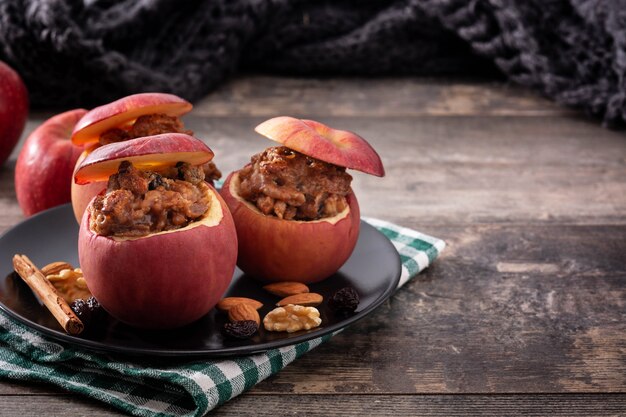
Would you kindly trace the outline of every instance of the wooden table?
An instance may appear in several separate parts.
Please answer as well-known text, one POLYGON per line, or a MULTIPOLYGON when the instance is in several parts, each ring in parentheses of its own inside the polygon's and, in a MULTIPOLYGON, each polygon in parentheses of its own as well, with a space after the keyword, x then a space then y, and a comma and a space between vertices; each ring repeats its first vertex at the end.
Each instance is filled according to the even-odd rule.
MULTIPOLYGON (((235 80, 203 100, 185 120, 190 127, 214 149, 219 167, 226 173, 242 166, 252 154, 270 145, 251 130, 258 122, 275 115, 287 114, 320 120, 330 125, 359 132, 380 152, 388 174, 382 179, 356 174, 354 184, 364 215, 386 219, 445 239, 449 246, 438 261, 365 320, 353 326, 266 381, 212 413, 216 416, 443 415, 626 415, 626 137, 518 87, 480 80, 396 79, 301 79, 252 76, 235 80)), ((0 415, 117 415, 110 407, 45 385, 0 382, 0 415)), ((13 187, 15 153, 0 175, 0 231, 22 220, 13 187)), ((26 129, 28 134, 47 114, 33 114, 26 129)))

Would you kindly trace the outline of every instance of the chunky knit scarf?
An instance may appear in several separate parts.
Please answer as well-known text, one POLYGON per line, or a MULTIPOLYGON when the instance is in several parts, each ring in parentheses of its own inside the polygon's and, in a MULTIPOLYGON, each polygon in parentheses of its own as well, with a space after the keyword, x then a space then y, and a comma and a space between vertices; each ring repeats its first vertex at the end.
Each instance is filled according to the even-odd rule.
POLYGON ((355 75, 400 74, 405 75, 476 74, 503 75, 513 81, 532 88, 561 103, 584 109, 610 126, 626 125, 626 0, 289 0, 1 0, 0 5, 0 60, 6 61, 21 73, 31 93, 31 101, 38 106, 93 105, 140 91, 168 91, 193 100, 208 93, 227 77, 241 69, 289 74, 332 74, 355 75))

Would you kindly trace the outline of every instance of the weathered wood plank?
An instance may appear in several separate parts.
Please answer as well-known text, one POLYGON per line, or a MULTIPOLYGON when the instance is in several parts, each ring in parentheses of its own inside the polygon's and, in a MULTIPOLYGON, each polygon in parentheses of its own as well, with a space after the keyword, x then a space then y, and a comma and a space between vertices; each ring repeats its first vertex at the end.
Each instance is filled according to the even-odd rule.
MULTIPOLYGON (((428 118, 393 118, 377 120, 366 118, 324 118, 329 125, 356 131, 369 140, 382 156, 388 174, 382 179, 353 172, 355 179, 354 186, 364 215, 384 218, 398 222, 409 221, 428 224, 512 222, 527 223, 626 224, 626 138, 623 133, 609 131, 577 118, 529 118, 507 117, 485 120, 480 118, 450 117, 443 123, 438 119, 428 118)), ((274 144, 252 131, 261 118, 214 118, 188 117, 187 124, 216 151, 215 161, 225 173, 243 167, 251 155, 274 144)))
POLYGON ((450 244, 442 258, 364 321, 358 323, 255 388, 255 392, 326 393, 429 393, 622 392, 626 390, 626 227, 548 226, 493 226, 431 227, 426 230, 443 238, 450 244))
POLYGON ((626 395, 581 395, 569 396, 549 395, 533 396, 521 395, 517 396, 505 395, 484 396, 478 395, 460 396, 440 395, 436 396, 426 395, 400 396, 362 395, 338 396, 301 396, 297 397, 284 395, 268 396, 257 396, 250 395, 240 397, 218 409, 212 416, 247 415, 266 416, 270 417, 278 415, 337 416, 464 416, 476 415, 487 416, 604 416, 623 416, 626 409, 626 395))
POLYGON ((58 394, 60 395, 42 396, 25 395, 13 396, 4 396, 0 395, 0 417, 9 417, 22 416, 26 417, 35 416, 70 416, 75 417, 86 416, 93 417, 124 416, 129 414, 123 413, 112 407, 94 400, 88 399, 74 395, 58 394))
POLYGON ((573 114, 571 110, 561 107, 529 90, 513 85, 492 81, 463 79, 443 80, 439 78, 330 78, 295 78, 264 76, 248 76, 232 80, 196 104, 194 112, 197 116, 213 117, 218 116, 244 116, 267 117, 285 114, 303 117, 341 116, 374 117, 471 115, 476 116, 500 116, 505 115, 528 116, 573 114))
POLYGON ((3 396, 9 396, 18 395, 22 396, 29 395, 35 396, 50 395, 68 395, 67 391, 53 385, 41 382, 29 381, 5 380, 0 380, 0 399, 3 396))
MULTIPOLYGON (((304 415, 312 417, 373 415, 378 416, 451 416, 517 416, 542 417, 547 415, 570 417, 583 416, 614 417, 623 416, 626 409, 626 395, 473 395, 413 395, 409 396, 373 395, 326 395, 314 396, 260 395, 246 394, 228 402, 207 415, 216 417, 229 416, 248 416, 271 417, 293 415, 304 415)), ((0 397, 0 416, 13 417, 17 415, 28 416, 43 415, 96 416, 124 415, 111 408, 102 406, 92 401, 70 396, 59 396, 35 397, 31 396, 15 397, 8 396, 0 397), (25 409, 32 410, 24 414, 25 409)))

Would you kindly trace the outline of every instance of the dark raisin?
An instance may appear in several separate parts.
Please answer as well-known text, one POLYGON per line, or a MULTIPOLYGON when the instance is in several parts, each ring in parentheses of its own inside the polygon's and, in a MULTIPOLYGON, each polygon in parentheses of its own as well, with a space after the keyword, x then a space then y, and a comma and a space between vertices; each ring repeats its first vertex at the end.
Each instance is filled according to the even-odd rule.
POLYGON ((345 287, 335 292, 328 300, 328 305, 331 310, 337 314, 345 315, 353 313, 356 309, 360 301, 359 296, 356 290, 352 287, 345 287))
POLYGON ((177 179, 182 180, 184 180, 184 173, 185 163, 182 161, 178 161, 175 166, 177 169, 177 179))
POLYGON ((161 175, 154 173, 153 177, 148 186, 149 191, 150 190, 154 190, 158 187, 164 185, 164 183, 161 175))
POLYGON ((126 174, 129 172, 132 167, 132 166, 131 162, 125 160, 121 162, 118 168, 118 172, 121 174, 126 174))
POLYGON ((77 299, 72 302, 70 306, 74 312, 87 328, 96 324, 103 319, 105 313, 103 309, 99 303, 93 296, 86 300, 81 299, 77 299))
POLYGON ((241 321, 229 322, 225 324, 223 329, 225 334, 231 337, 242 339, 246 339, 251 337, 255 333, 256 333, 259 327, 257 323, 253 320, 243 320, 241 321))

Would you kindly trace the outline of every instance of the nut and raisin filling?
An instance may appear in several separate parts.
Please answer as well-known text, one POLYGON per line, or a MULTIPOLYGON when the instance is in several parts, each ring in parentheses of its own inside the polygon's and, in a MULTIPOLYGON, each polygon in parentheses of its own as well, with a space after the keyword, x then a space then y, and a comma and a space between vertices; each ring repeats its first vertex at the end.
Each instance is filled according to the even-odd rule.
POLYGON ((109 178, 106 193, 98 195, 90 207, 90 229, 99 235, 123 237, 138 237, 158 232, 182 228, 203 217, 210 207, 209 185, 204 181, 204 171, 202 167, 181 163, 162 172, 139 171, 129 161, 123 161, 118 168, 118 172, 109 178))
POLYGON ((350 192, 351 176, 345 172, 345 168, 330 164, 281 146, 269 148, 251 158, 251 163, 245 166, 239 173, 239 195, 256 206, 264 215, 272 215, 281 219, 310 221, 334 216, 343 211, 348 205, 347 196, 350 192))
MULTIPOLYGON (((101 134, 99 138, 99 144, 102 145, 143 137, 167 133, 180 133, 193 136, 194 132, 185 128, 182 121, 179 117, 160 114, 150 114, 141 116, 127 129, 113 128, 101 134)), ((205 180, 210 183, 221 178, 222 174, 213 162, 211 161, 201 166, 205 172, 205 180)))

